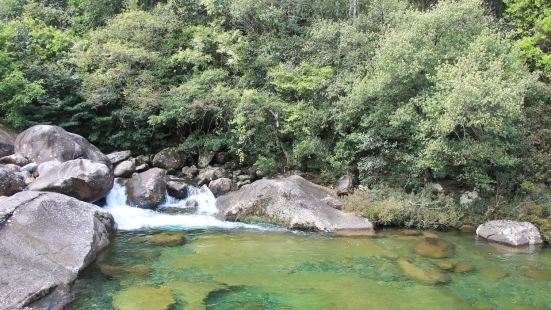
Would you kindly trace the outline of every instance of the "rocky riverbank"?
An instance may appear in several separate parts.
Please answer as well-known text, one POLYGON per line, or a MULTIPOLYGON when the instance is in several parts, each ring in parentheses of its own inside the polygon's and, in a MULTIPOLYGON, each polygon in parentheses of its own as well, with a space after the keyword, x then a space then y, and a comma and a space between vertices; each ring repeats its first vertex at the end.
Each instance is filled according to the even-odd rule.
MULTIPOLYGON (((172 208, 158 208, 162 203, 171 197, 182 199, 189 197, 191 190, 208 191, 218 198, 216 202, 217 216, 220 220, 253 223, 266 223, 292 229, 350 234, 371 230, 375 227, 367 218, 341 211, 343 204, 339 197, 350 193, 354 186, 353 175, 344 175, 331 190, 313 183, 297 175, 270 179, 264 177, 262 171, 238 169, 226 152, 205 152, 196 157, 187 156, 175 149, 165 149, 152 156, 134 156, 127 150, 106 155, 84 138, 54 126, 38 125, 24 131, 15 137, 0 133, 2 156, 0 161, 0 211, 0 250, 2 257, 0 264, 0 308, 15 309, 27 307, 33 309, 59 309, 71 299, 70 288, 77 275, 96 258, 97 253, 109 245, 109 235, 117 225, 110 213, 91 203, 102 204, 103 199, 113 187, 116 177, 128 196, 126 203, 131 207, 162 212, 192 213, 196 211, 198 203, 189 198, 184 206, 172 208)), ((483 224, 476 233, 486 239, 517 246, 543 243, 538 230, 533 224, 501 221, 483 224)), ((408 261, 404 260, 400 266, 406 269, 411 269, 408 261)))

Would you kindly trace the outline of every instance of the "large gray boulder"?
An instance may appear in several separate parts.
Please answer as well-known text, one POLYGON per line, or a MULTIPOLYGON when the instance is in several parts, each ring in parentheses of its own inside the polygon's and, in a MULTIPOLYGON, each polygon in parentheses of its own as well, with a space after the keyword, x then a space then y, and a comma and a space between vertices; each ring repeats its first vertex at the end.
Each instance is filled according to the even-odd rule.
POLYGON ((93 202, 104 197, 110 191, 113 186, 114 177, 110 168, 103 164, 98 162, 94 162, 87 159, 77 159, 64 162, 51 168, 37 178, 34 182, 30 184, 29 189, 36 191, 47 191, 61 193, 88 202, 93 202))
POLYGON ((131 177, 133 173, 136 169, 136 167, 133 161, 129 160, 125 160, 117 164, 114 169, 114 176, 117 177, 122 177, 126 178, 131 177))
POLYGON ((0 124, 0 157, 2 157, 10 155, 14 153, 14 142, 16 138, 17 134, 14 129, 10 128, 10 127, 3 124, 0 124))
POLYGON ((127 183, 127 189, 128 201, 131 206, 148 209, 153 209, 163 202, 165 198, 167 188, 166 179, 166 170, 158 168, 153 168, 141 173, 135 173, 127 183))
POLYGON ((178 170, 184 166, 185 160, 184 156, 176 150, 171 148, 166 148, 157 153, 154 157, 152 161, 153 166, 156 167, 168 170, 169 171, 174 171, 178 170))
POLYGON ((15 152, 19 153, 38 164, 48 161, 55 160, 63 162, 75 159, 89 159, 89 160, 102 163, 111 168, 112 165, 110 159, 106 156, 96 147, 89 142, 84 138, 78 135, 66 131, 62 128, 57 126, 43 125, 36 125, 24 131, 18 135, 15 141, 15 152))
POLYGON ((25 191, 3 200, 0 207, 0 309, 62 309, 64 305, 70 301, 68 290, 80 271, 93 262, 99 252, 109 245, 109 235, 113 228, 114 222, 110 214, 98 207, 61 194, 29 191, 25 191))
POLYGON ((476 234, 481 237, 489 240, 514 246, 531 245, 544 243, 543 242, 541 235, 537 227, 531 223, 506 220, 493 220, 485 223, 479 226, 476 231, 476 234))
POLYGON ((20 175, 16 172, 9 168, 5 166, 0 166, 0 196, 10 196, 18 192, 22 191, 25 187, 25 179, 20 175))
POLYGON ((281 179, 262 179, 243 187, 239 190, 220 197, 216 200, 216 205, 220 212, 218 218, 228 220, 250 222, 265 222, 294 229, 321 231, 330 231, 364 229, 372 229, 374 225, 366 219, 350 213, 345 213, 331 207, 331 201, 337 200, 327 190, 296 175, 281 179))

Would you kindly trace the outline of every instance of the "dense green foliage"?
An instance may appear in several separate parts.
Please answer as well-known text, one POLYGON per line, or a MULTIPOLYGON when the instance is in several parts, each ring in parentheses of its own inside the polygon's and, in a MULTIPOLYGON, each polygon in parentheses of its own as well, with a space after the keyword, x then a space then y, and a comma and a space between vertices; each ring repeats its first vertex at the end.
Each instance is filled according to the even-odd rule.
POLYGON ((36 123, 57 124, 85 136, 106 150, 127 148, 145 154, 171 144, 183 150, 228 149, 240 163, 273 173, 295 169, 316 173, 330 180, 349 170, 358 174, 362 183, 370 186, 382 182, 411 190, 419 190, 429 180, 446 180, 461 188, 473 188, 488 194, 522 192, 521 184, 549 184, 551 167, 550 49, 551 9, 548 1, 538 0, 487 1, 477 0, 416 1, 394 0, 336 1, 314 0, 171 0, 165 1, 125 0, 121 1, 89 0, 0 0, 0 110, 4 119, 21 130, 36 123))

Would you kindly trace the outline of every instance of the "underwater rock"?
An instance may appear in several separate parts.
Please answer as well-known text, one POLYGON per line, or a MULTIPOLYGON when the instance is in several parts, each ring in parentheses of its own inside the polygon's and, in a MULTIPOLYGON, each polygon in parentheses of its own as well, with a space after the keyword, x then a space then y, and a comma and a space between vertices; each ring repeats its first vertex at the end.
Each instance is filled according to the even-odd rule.
POLYGON ((450 279, 447 275, 442 273, 437 270, 418 266, 414 264, 407 259, 403 258, 398 258, 398 265, 407 277, 420 283, 436 285, 437 284, 444 284, 450 281, 450 279))
POLYGON ((378 237, 379 235, 372 229, 339 229, 341 230, 337 230, 332 233, 334 236, 345 237, 378 237))
POLYGON ((483 269, 482 268, 481 272, 483 279, 488 282, 496 282, 508 276, 508 273, 503 270, 499 268, 493 267, 487 267, 483 269))
POLYGON ((400 229, 398 233, 403 236, 418 236, 422 235, 422 232, 418 231, 419 230, 407 229, 402 229, 401 231, 400 229))
POLYGON ((525 276, 539 281, 551 281, 551 269, 546 268, 538 266, 529 266, 525 272, 524 273, 525 276))
POLYGON ((185 242, 186 238, 184 233, 170 232, 161 232, 156 234, 140 236, 134 237, 129 240, 129 242, 134 243, 147 243, 155 245, 166 246, 176 246, 181 245, 185 242))
POLYGON ((463 263, 459 263, 454 267, 453 271, 456 273, 467 273, 471 272, 475 270, 475 267, 471 265, 463 263))
POLYGON ((434 263, 441 269, 447 271, 453 270, 455 266, 456 265, 452 262, 448 260, 438 260, 434 263))
POLYGON ((149 274, 153 269, 145 265, 135 265, 130 267, 122 266, 117 266, 106 264, 98 264, 98 267, 102 273, 108 277, 113 278, 137 277, 143 277, 149 274))
POLYGON ((440 238, 426 237, 416 244, 415 251, 417 254, 428 257, 437 258, 443 258, 453 256, 454 252, 454 246, 449 242, 440 238))
POLYGON ((131 287, 117 292, 113 297, 112 305, 117 310, 168 310, 172 306, 176 304, 176 301, 172 295, 170 289, 166 287, 157 288, 146 286, 137 286, 135 287, 131 287))

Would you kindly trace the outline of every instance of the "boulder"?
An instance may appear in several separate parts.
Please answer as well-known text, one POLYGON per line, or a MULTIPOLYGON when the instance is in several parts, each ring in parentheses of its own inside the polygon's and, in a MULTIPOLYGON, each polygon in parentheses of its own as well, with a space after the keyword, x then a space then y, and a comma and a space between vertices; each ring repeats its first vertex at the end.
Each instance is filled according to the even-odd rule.
POLYGON ((212 181, 225 176, 225 171, 223 168, 217 167, 207 167, 209 168, 202 169, 199 173, 196 179, 197 183, 197 185, 201 186, 207 184, 208 184, 212 181))
POLYGON ((114 177, 110 168, 102 163, 91 161, 87 159, 75 159, 60 164, 50 169, 45 173, 40 175, 34 182, 30 184, 29 189, 35 191, 47 191, 61 193, 88 202, 93 202, 104 197, 113 187, 114 177))
POLYGON ((0 166, 0 196, 10 196, 14 194, 23 190, 25 186, 24 178, 13 171, 7 167, 4 166, 0 166))
POLYGON ((158 288, 146 286, 133 286, 114 293, 112 301, 112 307, 116 310, 134 310, 138 309, 159 310, 172 309, 176 302, 169 288, 163 287, 158 288))
POLYGON ((6 168, 7 168, 16 173, 20 172, 21 170, 20 166, 13 164, 4 164, 6 165, 2 165, 6 168))
POLYGON ((23 178, 25 185, 26 186, 30 185, 35 179, 30 172, 26 171, 22 171, 17 173, 17 175, 21 176, 23 178))
POLYGON ((218 197, 227 193, 231 191, 232 189, 232 180, 228 178, 220 178, 210 182, 208 186, 210 190, 214 195, 216 197, 218 197))
POLYGON ((405 258, 398 258, 398 266, 404 273, 407 277, 415 281, 425 284, 437 285, 438 284, 444 284, 450 281, 450 277, 443 273, 433 268, 430 268, 417 265, 405 258))
POLYGON ((320 231, 335 231, 347 229, 372 229, 374 225, 366 219, 350 213, 345 213, 335 209, 326 203, 324 199, 332 196, 327 190, 296 175, 281 179, 263 179, 242 187, 239 191, 231 192, 218 198, 215 204, 219 210, 218 218, 228 220, 250 222, 259 221, 271 223, 293 229, 320 231))
POLYGON ((15 152, 21 154, 37 164, 53 160, 57 160, 63 162, 75 159, 88 159, 92 161, 102 163, 111 168, 112 166, 110 159, 106 156, 96 147, 87 140, 79 135, 67 132, 62 128, 57 126, 43 125, 36 125, 24 131, 18 135, 15 141, 15 152))
POLYGON ((172 180, 167 182, 167 191, 170 196, 180 199, 184 199, 184 198, 188 197, 188 186, 186 183, 172 180))
POLYGON ((185 159, 183 155, 176 150, 171 148, 167 148, 162 150, 153 157, 152 163, 154 167, 161 168, 170 171, 175 171, 183 167, 185 159))
POLYGON ((223 165, 228 161, 230 157, 228 152, 218 152, 214 157, 214 161, 216 164, 223 165))
POLYGON ((185 202, 183 206, 181 205, 162 205, 164 206, 158 208, 157 211, 166 213, 175 214, 188 214, 195 213, 197 210, 199 205, 198 201, 193 198, 188 198, 185 202))
POLYGON ((115 165, 130 158, 131 154, 131 151, 127 150, 123 151, 120 151, 108 154, 107 157, 110 161, 112 165, 115 165))
POLYGON ((135 166, 133 161, 129 160, 124 160, 116 165, 113 172, 115 177, 121 177, 126 178, 131 177, 135 170, 136 170, 136 166, 135 166))
POLYGON ((61 162, 57 160, 51 160, 53 161, 49 161, 41 163, 38 165, 37 170, 39 176, 47 174, 49 170, 58 166, 61 165, 61 162))
POLYGON ((436 195, 444 193, 444 189, 441 184, 437 183, 431 183, 430 182, 429 187, 432 193, 436 195))
POLYGON ((543 242, 541 235, 537 227, 531 223, 506 220, 493 220, 485 223, 479 226, 476 231, 476 234, 481 237, 489 240, 514 246, 531 245, 544 243, 543 242))
POLYGON ((18 153, 17 153, 10 155, 0 158, 0 164, 13 164, 21 167, 26 165, 30 163, 29 159, 26 157, 18 153))
POLYGON ((79 273, 95 259, 97 254, 109 244, 109 235, 113 228, 114 222, 110 214, 98 207, 61 194, 27 191, 17 194, 2 201, 0 205, 0 263, 0 309, 61 309, 70 299, 68 289, 79 273))
POLYGON ((345 175, 340 178, 339 179, 335 185, 335 189, 337 193, 338 196, 342 196, 351 194, 353 190, 354 177, 350 174, 346 174, 348 175, 345 175))
POLYGON ((182 175, 187 178, 191 179, 197 176, 198 172, 198 168, 194 165, 190 166, 187 166, 182 168, 182 175))
POLYGON ((0 157, 2 157, 10 155, 14 153, 14 142, 16 138, 17 134, 12 128, 3 124, 0 124, 0 157))
POLYGON ((135 173, 126 185, 127 189, 128 201, 131 206, 148 209, 153 209, 164 201, 167 187, 166 178, 166 170, 158 168, 153 168, 141 173, 135 173))
POLYGON ((200 168, 204 168, 210 165, 214 158, 216 153, 215 152, 205 151, 204 151, 199 154, 197 165, 200 168))

